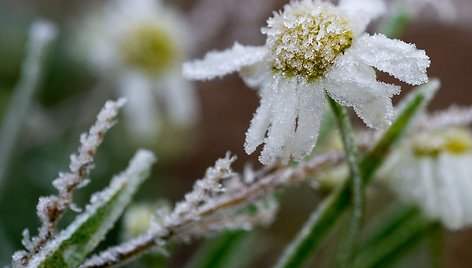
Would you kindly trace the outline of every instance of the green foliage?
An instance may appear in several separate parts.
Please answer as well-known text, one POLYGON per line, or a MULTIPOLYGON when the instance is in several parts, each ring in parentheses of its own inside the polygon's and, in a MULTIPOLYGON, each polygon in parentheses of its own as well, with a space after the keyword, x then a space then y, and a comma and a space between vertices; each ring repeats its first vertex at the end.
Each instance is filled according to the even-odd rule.
POLYGON ((93 251, 106 234, 114 225, 117 220, 131 200, 133 195, 148 176, 150 172, 151 166, 155 161, 154 156, 149 152, 141 151, 136 154, 127 171, 114 179, 109 187, 94 197, 86 211, 77 217, 75 221, 44 248, 31 262, 33 267, 78 267, 85 259, 89 253, 93 251), (146 161, 138 167, 132 166, 139 163, 132 163, 140 157, 146 161), (139 170, 130 173, 129 171, 136 168, 139 170))

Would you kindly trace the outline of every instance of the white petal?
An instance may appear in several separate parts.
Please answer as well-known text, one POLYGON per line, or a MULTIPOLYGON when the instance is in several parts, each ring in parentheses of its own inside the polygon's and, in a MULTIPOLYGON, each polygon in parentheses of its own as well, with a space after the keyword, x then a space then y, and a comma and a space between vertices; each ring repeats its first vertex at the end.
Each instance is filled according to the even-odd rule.
POLYGON ((197 60, 185 63, 183 66, 183 75, 188 79, 199 80, 212 79, 216 77, 220 77, 233 72, 238 71, 243 67, 251 65, 263 59, 267 55, 267 50, 262 46, 258 47, 250 46, 243 46, 237 43, 236 42, 232 48, 219 52, 214 51, 209 53, 201 60, 197 60))
POLYGON ((267 132, 270 125, 271 111, 271 105, 272 105, 274 96, 275 96, 272 83, 276 81, 268 80, 264 85, 263 83, 260 93, 261 96, 260 105, 257 109, 252 120, 251 121, 249 129, 246 133, 246 137, 244 147, 246 153, 251 154, 255 151, 258 146, 263 143, 267 132))
POLYGON ((458 183, 461 193, 459 194, 461 199, 461 203, 463 207, 463 221, 464 219, 463 225, 467 226, 472 224, 472 170, 470 167, 472 163, 472 154, 468 154, 459 157, 454 161, 457 166, 455 170, 457 174, 458 183))
POLYGON ((285 163, 287 163, 290 157, 293 139, 294 137, 297 113, 298 100, 297 93, 297 86, 298 84, 295 78, 285 78, 278 76, 275 80, 279 82, 274 83, 273 94, 275 94, 271 106, 271 125, 268 132, 268 136, 265 142, 265 146, 259 158, 260 162, 266 165, 274 162, 280 160, 285 163))
POLYGON ((450 229, 459 229, 462 225, 463 220, 462 205, 460 201, 460 192, 459 188, 463 185, 459 185, 460 179, 456 176, 456 172, 452 169, 455 165, 455 160, 447 155, 443 154, 439 156, 434 175, 438 188, 437 192, 439 201, 438 206, 442 222, 450 229))
POLYGON ((134 73, 128 73, 123 75, 122 75, 119 87, 120 95, 126 98, 128 101, 124 108, 126 122, 129 126, 129 130, 139 139, 151 139, 158 133, 160 122, 158 114, 157 103, 152 85, 149 80, 144 77, 134 73))
POLYGON ((404 82, 414 85, 418 85, 428 81, 426 70, 430 65, 430 61, 424 50, 419 50, 413 44, 409 44, 399 40, 392 40, 383 35, 379 34, 371 36, 365 34, 356 41, 348 51, 349 54, 361 61, 393 76, 404 82))
POLYGON ((394 115, 393 106, 391 100, 392 95, 399 93, 399 87, 377 81, 375 77, 375 71, 370 67, 363 64, 357 64, 351 63, 347 58, 345 62, 341 59, 335 68, 326 74, 326 83, 325 88, 330 97, 331 97, 339 103, 346 106, 352 106, 357 114, 369 127, 376 128, 384 128, 390 125, 394 115))
POLYGON ((320 126, 323 116, 325 101, 325 94, 322 86, 317 83, 300 83, 298 90, 299 105, 298 110, 298 118, 293 147, 293 156, 295 160, 302 160, 302 158, 308 155, 313 149, 319 134, 320 126))
POLYGON ((172 121, 177 124, 184 126, 188 126, 195 122, 199 114, 197 97, 194 89, 190 83, 182 78, 181 74, 177 72, 173 72, 166 75, 162 85, 161 85, 166 105, 166 109, 172 121))
POLYGON ((266 60, 262 60, 254 64, 241 68, 239 73, 242 78, 246 84, 250 87, 255 88, 259 88, 264 84, 267 79, 271 79, 272 75, 272 69, 270 63, 266 60))
POLYGON ((418 204, 428 217, 432 219, 440 219, 440 204, 441 200, 439 198, 438 191, 439 191, 437 178, 436 179, 433 171, 436 163, 433 159, 427 158, 423 158, 412 162, 417 165, 411 166, 407 163, 405 163, 405 169, 412 168, 418 170, 417 177, 408 177, 409 188, 404 189, 406 194, 416 193, 414 196, 414 204, 418 204))
POLYGON ((340 0, 339 6, 342 10, 346 12, 350 19, 351 25, 356 36, 364 33, 369 23, 381 15, 385 12, 385 5, 384 1, 380 0, 340 0))

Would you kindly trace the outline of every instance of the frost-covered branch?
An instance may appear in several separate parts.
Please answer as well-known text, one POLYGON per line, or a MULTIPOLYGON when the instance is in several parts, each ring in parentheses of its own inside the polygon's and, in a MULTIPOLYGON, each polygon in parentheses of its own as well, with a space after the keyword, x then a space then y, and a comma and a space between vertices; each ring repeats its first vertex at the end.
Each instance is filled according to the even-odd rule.
POLYGON ((53 182, 54 187, 58 190, 58 194, 47 197, 41 197, 37 205, 37 214, 41 222, 39 230, 38 236, 30 238, 28 229, 23 232, 23 244, 27 251, 21 251, 16 254, 17 256, 22 255, 21 259, 26 264, 32 256, 40 251, 47 242, 52 239, 56 231, 57 224, 59 220, 68 208, 78 210, 73 203, 73 195, 74 191, 86 185, 89 181, 88 176, 90 171, 93 167, 93 160, 99 146, 102 142, 107 131, 114 125, 114 121, 120 107, 124 105, 125 101, 123 98, 116 101, 110 101, 106 102, 104 107, 97 116, 97 120, 87 133, 82 134, 80 138, 80 145, 77 153, 70 156, 69 172, 61 173, 53 182))
POLYGON ((270 168, 263 168, 263 172, 245 172, 245 175, 234 174, 229 165, 236 159, 228 155, 223 159, 218 160, 213 168, 209 168, 204 178, 196 182, 193 191, 186 195, 185 199, 177 204, 173 212, 163 216, 163 224, 155 222, 147 232, 122 244, 108 249, 86 261, 80 268, 101 267, 107 267, 124 263, 156 247, 165 246, 169 240, 186 240, 207 235, 212 232, 238 228, 246 229, 258 224, 265 224, 270 223, 277 209, 277 205, 270 195, 279 189, 298 184, 306 180, 315 174, 342 162, 344 155, 339 152, 327 152, 295 167, 286 167, 280 170, 276 164, 270 168), (251 204, 255 205, 257 212, 252 214, 244 213, 244 208, 251 204), (245 176, 251 176, 250 180, 245 176))

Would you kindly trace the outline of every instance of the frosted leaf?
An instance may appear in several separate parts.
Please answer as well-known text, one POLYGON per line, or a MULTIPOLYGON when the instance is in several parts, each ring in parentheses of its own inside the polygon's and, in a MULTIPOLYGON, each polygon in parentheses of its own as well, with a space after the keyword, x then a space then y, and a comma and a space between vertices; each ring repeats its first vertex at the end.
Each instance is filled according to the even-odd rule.
POLYGON ((260 105, 257 109, 252 120, 251 121, 250 126, 246 133, 246 137, 244 147, 247 154, 253 153, 259 145, 263 143, 267 132, 271 122, 271 107, 273 102, 274 94, 273 95, 272 81, 267 81, 267 84, 263 85, 261 92, 261 96, 260 105))
POLYGON ((372 36, 365 34, 355 42, 349 52, 354 57, 368 65, 372 66, 395 77, 404 82, 414 85, 418 85, 428 81, 426 70, 430 65, 430 60, 424 50, 417 49, 415 45, 406 43, 399 40, 392 40, 381 34, 376 34, 372 36))
POLYGON ((315 145, 318 137, 324 110, 325 102, 325 96, 323 88, 316 84, 300 83, 298 90, 298 95, 299 101, 297 125, 294 141, 293 150, 293 157, 297 160, 302 160, 302 158, 310 153, 315 145))
POLYGON ((336 67, 326 75, 326 90, 329 95, 340 104, 353 107, 356 113, 369 127, 378 128, 386 128, 391 122, 394 115, 393 106, 391 100, 392 95, 399 93, 399 87, 394 85, 383 83, 376 80, 375 73, 372 68, 363 64, 351 64, 348 56, 342 56, 337 63, 336 67))
POLYGON ((219 52, 216 51, 210 52, 201 60, 197 60, 185 63, 183 66, 183 74, 187 79, 200 80, 212 79, 218 77, 240 70, 242 67, 251 65, 261 60, 266 56, 267 52, 266 48, 264 47, 245 46, 235 43, 232 48, 219 52))
POLYGON ((51 240, 36 254, 32 258, 28 267, 76 267, 81 264, 88 254, 93 251, 100 241, 102 241, 106 234, 112 227, 130 201, 135 192, 148 176, 152 165, 157 160, 151 151, 139 150, 130 162, 128 168, 121 174, 113 178, 109 186, 102 191, 94 194, 90 202, 86 207, 85 212, 79 215, 70 225, 51 240))
POLYGON ((271 115, 271 125, 269 128, 267 138, 263 149, 259 158, 260 162, 264 164, 269 164, 278 160, 287 163, 291 154, 293 140, 295 133, 298 101, 297 92, 297 88, 298 84, 296 78, 288 78, 280 76, 276 79, 278 82, 273 84, 274 88, 273 97, 270 111, 271 115))
POLYGON ((350 18, 351 22, 351 26, 356 34, 359 35, 365 32, 367 26, 371 21, 375 19, 381 15, 385 12, 385 5, 384 1, 380 0, 341 0, 339 3, 339 8, 346 12, 346 13, 350 18))

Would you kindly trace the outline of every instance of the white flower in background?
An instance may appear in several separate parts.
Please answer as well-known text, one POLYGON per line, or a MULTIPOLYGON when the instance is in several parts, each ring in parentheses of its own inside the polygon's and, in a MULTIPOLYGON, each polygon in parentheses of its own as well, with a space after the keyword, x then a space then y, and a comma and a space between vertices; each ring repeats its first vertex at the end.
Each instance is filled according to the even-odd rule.
POLYGON ((452 128, 417 135, 410 138, 394 151, 380 172, 380 175, 397 195, 404 200, 419 207, 428 218, 441 221, 448 229, 458 229, 472 225, 472 135, 468 130, 452 128))
POLYGON ((260 144, 265 143, 259 159, 265 165, 280 159, 286 163, 291 156, 298 161, 311 152, 316 142, 325 104, 325 93, 342 105, 352 107, 368 126, 380 129, 389 125, 393 116, 392 96, 399 93, 401 87, 377 81, 374 68, 386 72, 402 81, 414 85, 421 84, 427 81, 426 70, 430 62, 424 51, 416 49, 414 45, 397 40, 391 40, 383 35, 371 35, 364 33, 369 22, 383 12, 383 2, 374 0, 344 0, 337 7, 330 3, 314 0, 303 0, 285 5, 284 10, 268 20, 268 27, 261 30, 267 37, 266 44, 259 47, 236 45, 225 51, 208 53, 204 59, 184 64, 183 71, 186 78, 199 80, 210 79, 238 71, 248 86, 260 88, 261 101, 246 135, 245 149, 248 154, 253 153, 260 144))
POLYGON ((158 0, 110 0, 101 12, 90 19, 86 34, 88 46, 89 59, 93 65, 103 76, 117 81, 120 95, 126 97, 128 101, 125 111, 130 126, 137 138, 154 138, 159 128, 159 111, 164 109, 172 122, 181 126, 185 126, 195 121, 196 117, 196 98, 190 83, 181 78, 181 63, 188 49, 189 41, 186 26, 175 11, 165 6, 158 0))

